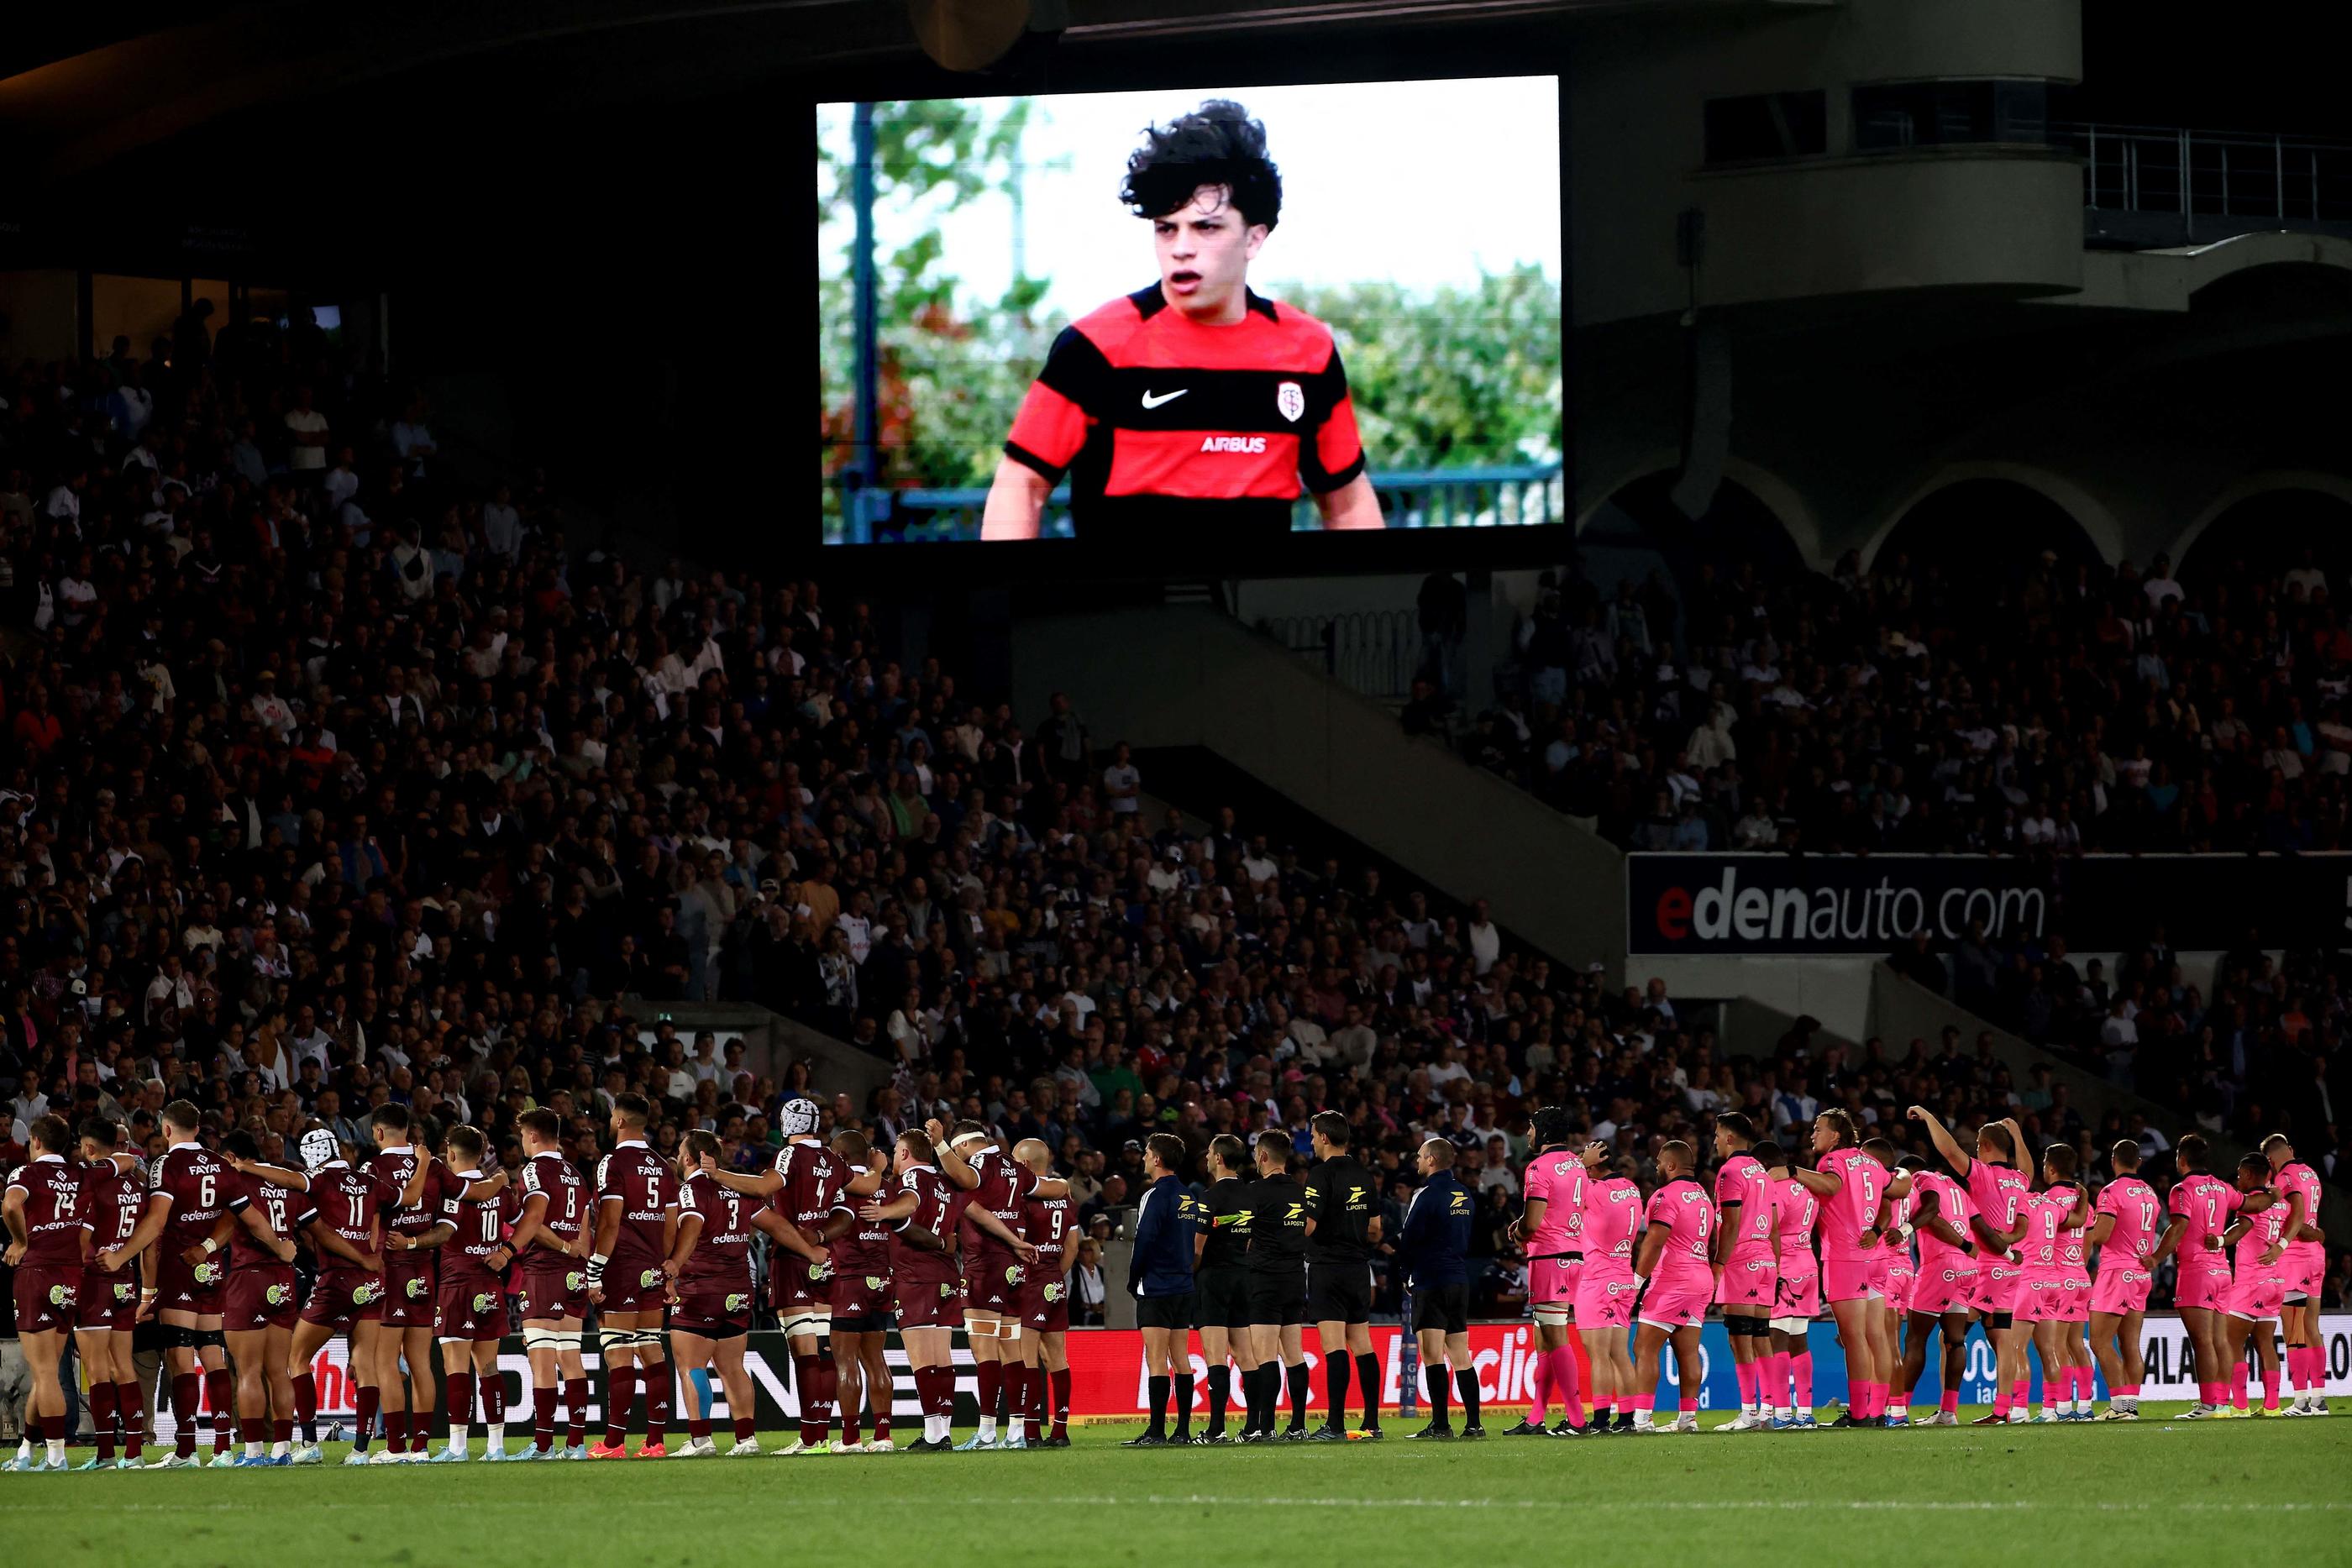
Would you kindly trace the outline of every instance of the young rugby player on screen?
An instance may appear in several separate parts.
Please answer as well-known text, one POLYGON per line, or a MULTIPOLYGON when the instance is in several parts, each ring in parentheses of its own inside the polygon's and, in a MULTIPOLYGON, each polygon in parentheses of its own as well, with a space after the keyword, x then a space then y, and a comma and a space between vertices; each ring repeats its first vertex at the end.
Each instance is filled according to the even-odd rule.
POLYGON ((1151 128, 1129 160, 1120 201, 1152 225, 1159 281, 1083 316, 1060 334, 1017 413, 984 507, 983 539, 1036 538, 1047 497, 1066 472, 1076 531, 1160 532, 1191 543, 1246 543, 1286 533, 1302 480, 1328 529, 1381 528, 1384 521, 1369 478, 1344 370, 1329 329, 1320 321, 1251 291, 1246 272, 1278 221, 1283 191, 1261 124, 1234 101, 1213 99, 1166 125, 1151 128))

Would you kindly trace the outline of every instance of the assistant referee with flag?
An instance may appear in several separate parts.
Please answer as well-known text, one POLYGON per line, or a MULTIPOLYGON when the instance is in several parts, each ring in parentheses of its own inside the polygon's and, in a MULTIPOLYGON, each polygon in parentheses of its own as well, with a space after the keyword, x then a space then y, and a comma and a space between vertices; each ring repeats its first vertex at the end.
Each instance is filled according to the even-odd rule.
POLYGON ((1066 472, 1070 478, 1073 528, 1081 536, 1166 536, 1189 545, 1245 545, 1286 533, 1303 480, 1328 529, 1379 529, 1384 523, 1366 467, 1344 370, 1330 331, 1321 321, 1250 291, 1246 272, 1279 220, 1283 187, 1261 124, 1234 101, 1214 99, 1164 126, 1152 127, 1129 159, 1120 201, 1152 226, 1160 280, 1084 316, 1059 334, 1016 416, 982 512, 983 539, 1036 538, 1047 497, 1066 472))

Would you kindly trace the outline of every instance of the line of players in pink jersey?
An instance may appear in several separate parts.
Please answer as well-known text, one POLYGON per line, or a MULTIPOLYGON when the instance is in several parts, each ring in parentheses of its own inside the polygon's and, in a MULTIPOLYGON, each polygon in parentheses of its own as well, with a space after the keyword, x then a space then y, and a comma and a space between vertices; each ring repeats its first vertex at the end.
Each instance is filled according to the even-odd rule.
POLYGON ((953 1404, 952 1329, 965 1326, 980 1363, 983 1447, 1068 1446, 1067 1278, 1076 1212, 1042 1143, 1001 1152, 976 1124, 907 1131, 887 1149, 848 1128, 823 1140, 816 1103, 794 1098, 779 1112, 784 1143, 769 1171, 748 1176, 719 1169, 718 1140, 698 1130, 667 1159, 648 1146, 646 1102, 623 1094, 611 1114, 614 1146, 588 1182, 563 1152, 552 1112, 520 1116, 520 1167, 487 1173, 485 1138, 473 1127, 451 1128, 437 1153, 413 1146, 407 1109, 390 1103, 373 1113, 371 1157, 316 1127, 300 1137, 301 1169, 263 1164, 251 1134, 233 1131, 207 1148, 194 1105, 174 1101, 162 1114, 169 1148, 147 1167, 114 1123, 40 1117, 2 1199, 22 1349, 34 1384, 16 1471, 67 1469, 63 1367, 68 1338, 81 1364, 98 1448, 78 1469, 199 1468, 200 1409, 209 1409, 213 1468, 320 1464, 315 1358, 336 1335, 347 1338, 358 1435, 345 1465, 469 1462, 478 1413, 489 1461, 715 1457, 709 1407, 689 1400, 684 1444, 669 1445, 681 1377, 704 1373, 725 1391, 737 1458, 758 1456, 755 1391, 742 1358, 754 1306, 753 1234, 772 1242, 772 1295, 795 1364, 801 1430, 782 1456, 889 1452, 893 1382, 883 1351, 895 1318, 909 1355, 924 1432, 903 1451, 945 1451, 953 1404), (162 1328, 174 1437, 169 1452, 146 1460, 146 1391, 131 1359, 134 1327, 152 1321, 162 1328), (530 1365, 531 1440, 509 1453, 499 1345, 519 1322, 530 1365), (587 1354, 592 1332, 606 1374, 602 1440, 590 1444, 587 1354), (437 1450, 427 1442, 437 1412, 446 1412, 447 1438, 437 1450), (641 1442, 626 1446, 634 1411, 642 1406, 641 1442), (307 1292, 296 1262, 306 1249, 313 1263, 307 1292))
POLYGON ((1526 1249, 1537 1342, 1534 1405, 1511 1437, 1699 1431, 1696 1410, 1657 1390, 1668 1345, 1681 1366, 1702 1365, 1698 1332, 1710 1307, 1720 1309, 1730 1343, 1741 1408, 1716 1432, 1957 1424, 1969 1327, 1980 1324, 1996 1357, 1992 1408, 1978 1424, 2137 1420, 2145 1366, 2140 1330, 2158 1265, 2177 1260, 2176 1302, 2195 1358, 2200 1396, 2185 1418, 2326 1415, 2326 1355, 2317 1317, 2325 1260, 2317 1175, 2275 1134, 2226 1181, 2210 1172, 2206 1140, 2189 1134, 2176 1146, 2181 1175, 2164 1199, 2139 1176, 2140 1148, 2127 1140, 2109 1151, 2112 1176, 2092 1199, 2072 1146, 2053 1145, 2034 1168, 2020 1162, 2028 1144, 2013 1120, 1987 1124, 1967 1148, 1924 1107, 1912 1107, 1943 1164, 1905 1155, 1834 1109, 1815 1119, 1799 1161, 1735 1113, 1717 1119, 1712 1189, 1698 1181, 1696 1150, 1677 1140, 1656 1150, 1658 1184, 1644 1201, 1631 1161, 1574 1134, 1568 1112, 1548 1107, 1535 1116, 1517 1238, 1526 1249), (1815 1409, 1808 1331, 1825 1307, 1836 1324, 1850 1385, 1844 1411, 1824 1423, 1815 1409), (1938 1408, 1912 1419, 1910 1396, 1925 1374, 1930 1340, 1940 1340, 1938 1408), (2249 1363, 2263 1385, 2259 1409, 2249 1412, 2249 1363), (2030 1401, 2034 1360, 2042 1365, 2040 1416, 2030 1401), (2108 1408, 2094 1412, 2096 1376, 2105 1375, 2108 1408))

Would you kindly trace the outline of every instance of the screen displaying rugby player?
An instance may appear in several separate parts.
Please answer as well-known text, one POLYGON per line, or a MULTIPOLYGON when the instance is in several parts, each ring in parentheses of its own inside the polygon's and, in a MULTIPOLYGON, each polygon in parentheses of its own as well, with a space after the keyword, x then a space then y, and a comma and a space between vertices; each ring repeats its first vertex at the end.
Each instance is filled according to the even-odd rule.
POLYGON ((827 543, 1074 538, 1235 549, 1293 532, 1558 523, 1563 512, 1558 78, 1546 77, 833 105, 820 107, 821 501, 827 543))

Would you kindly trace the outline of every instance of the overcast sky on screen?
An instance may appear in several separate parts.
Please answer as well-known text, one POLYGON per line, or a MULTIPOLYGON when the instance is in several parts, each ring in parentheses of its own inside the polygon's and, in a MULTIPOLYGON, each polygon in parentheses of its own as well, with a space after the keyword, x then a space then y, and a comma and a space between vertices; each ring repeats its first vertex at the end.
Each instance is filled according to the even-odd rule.
MULTIPOLYGON (((1074 317, 1156 279, 1150 228, 1117 203, 1126 160, 1146 122, 1164 122, 1208 98, 1234 97, 1266 125, 1269 151, 1284 179, 1283 218, 1252 267, 1252 286, 1269 293, 1292 281, 1318 285, 1385 278, 1420 293, 1531 262, 1557 283, 1561 275, 1557 78, 1542 77, 1060 95, 1041 98, 1024 139, 1027 271, 1049 280, 1045 309, 1074 317)), ((962 208, 878 206, 877 245, 885 256, 937 220, 946 244, 944 266, 975 301, 998 298, 1013 274, 1013 204, 993 191, 962 208)), ((819 141, 845 161, 851 145, 849 105, 818 107, 819 141)), ((820 232, 822 269, 838 274, 851 234, 845 204, 842 220, 820 232)), ((1005 101, 982 99, 992 118, 1005 101)))

